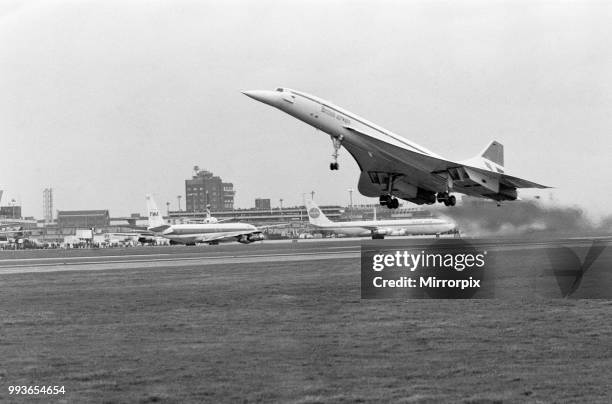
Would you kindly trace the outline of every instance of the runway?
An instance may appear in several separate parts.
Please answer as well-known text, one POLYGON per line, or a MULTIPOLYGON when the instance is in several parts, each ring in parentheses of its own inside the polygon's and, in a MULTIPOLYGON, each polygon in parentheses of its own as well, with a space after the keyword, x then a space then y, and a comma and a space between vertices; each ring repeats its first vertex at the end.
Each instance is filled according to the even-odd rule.
MULTIPOLYGON (((612 327, 608 321, 611 301, 522 297, 480 300, 360 300, 360 240, 334 240, 185 247, 152 247, 99 250, 4 251, 0 255, 0 327, 2 331, 0 373, 4 385, 65 385, 65 402, 97 402, 102 395, 109 402, 379 402, 568 402, 577 397, 586 402, 609 402, 612 398, 608 385, 612 366, 612 327)), ((500 279, 501 288, 508 291, 520 291, 525 281, 521 274, 551 268, 548 249, 569 253, 582 269, 593 246, 597 247, 587 274, 608 273, 612 263, 609 239, 490 241, 480 246, 503 253, 503 264, 511 268, 500 279)), ((0 401, 10 401, 4 388, 0 393, 0 401)), ((560 254, 563 262, 574 262, 560 254)))
POLYGON ((359 258, 359 240, 338 240, 338 242, 274 243, 258 243, 250 245, 228 244, 213 246, 195 246, 149 247, 114 249, 101 249, 22 251, 13 252, 11 258, 0 255, 0 275, 39 272, 84 271, 170 267, 195 267, 207 265, 232 264, 242 264, 266 262, 288 262, 353 258, 359 258))
MULTIPOLYGON (((243 264, 265 262, 289 262, 354 258, 360 258, 361 243, 369 239, 359 238, 344 239, 304 240, 297 242, 283 241, 262 242, 246 245, 236 243, 213 246, 183 246, 141 247, 114 249, 33 250, 13 251, 0 251, 0 275, 38 272, 87 271, 157 267, 174 267, 225 264, 243 264)), ((574 238, 570 239, 544 240, 509 239, 505 240, 477 240, 476 246, 494 251, 523 250, 541 249, 554 246, 583 247, 595 242, 609 244, 612 238, 574 238)), ((405 238, 389 238, 388 242, 406 243, 415 247, 424 246, 445 239, 425 238, 405 238)))

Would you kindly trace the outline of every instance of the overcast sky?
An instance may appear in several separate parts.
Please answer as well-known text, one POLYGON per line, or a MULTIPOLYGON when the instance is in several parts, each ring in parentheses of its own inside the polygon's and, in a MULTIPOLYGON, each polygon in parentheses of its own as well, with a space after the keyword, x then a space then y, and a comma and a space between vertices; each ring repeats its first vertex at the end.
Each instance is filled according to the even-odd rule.
MULTIPOLYGON (((348 188, 357 188, 359 168, 345 151, 340 155, 340 171, 330 172, 331 143, 328 136, 274 109, 241 95, 240 90, 290 87, 327 99, 450 159, 466 159, 476 154, 493 138, 504 144, 507 172, 554 187, 555 203, 581 206, 594 215, 611 214, 612 93, 612 2, 373 1, 107 1, 0 1, 0 189, 4 189, 3 206, 13 197, 22 203, 24 215, 42 216, 42 189, 54 187, 54 209, 110 209, 112 217, 145 210, 144 194, 153 193, 161 206, 168 200, 174 209, 195 164, 213 172, 236 186, 236 207, 251 207, 255 197, 267 197, 286 206, 301 203, 302 194, 315 189, 319 203, 348 203, 348 188)), ((538 191, 548 201, 550 191, 538 191)), ((367 200, 354 194, 356 203, 367 200)))

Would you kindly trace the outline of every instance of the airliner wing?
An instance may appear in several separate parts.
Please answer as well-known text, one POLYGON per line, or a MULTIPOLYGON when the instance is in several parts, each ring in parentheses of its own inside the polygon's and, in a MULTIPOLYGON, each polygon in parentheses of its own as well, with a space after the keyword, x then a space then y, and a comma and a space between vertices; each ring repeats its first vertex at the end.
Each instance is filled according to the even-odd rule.
MULTIPOLYGON (((447 173, 454 169, 469 169, 489 178, 499 180, 500 184, 514 188, 550 188, 543 185, 496 171, 488 170, 463 163, 448 160, 417 151, 413 145, 400 139, 394 139, 391 143, 349 126, 343 127, 358 136, 357 141, 342 144, 356 161, 362 171, 367 174, 372 173, 388 173, 401 174, 416 185, 426 188, 434 188, 446 182, 447 173)), ((377 185, 374 181, 377 177, 370 175, 372 184, 377 185)))
POLYGON ((225 239, 238 237, 240 236, 253 234, 254 232, 237 231, 233 232, 229 232, 209 233, 201 234, 197 239, 198 242, 207 242, 225 239))
POLYGON ((365 225, 360 225, 359 227, 369 231, 376 231, 381 228, 379 227, 381 226, 365 225))
POLYGON ((2 230, 1 229, 0 234, 6 235, 7 234, 11 234, 24 233, 24 230, 22 229, 20 230, 2 230))
POLYGON ((156 233, 160 233, 167 229, 171 227, 170 225, 160 225, 162 226, 152 227, 148 227, 147 230, 156 233))
POLYGON ((260 226, 259 225, 257 226, 259 230, 266 230, 274 228, 279 228, 287 226, 290 223, 278 223, 280 224, 275 224, 260 226))
POLYGON ((551 187, 532 182, 527 180, 505 174, 501 174, 501 181, 505 184, 518 188, 537 188, 542 189, 551 188, 551 187))
POLYGON ((453 163, 455 164, 452 168, 460 167, 463 168, 468 168, 476 171, 484 175, 491 176, 499 179, 500 183, 511 187, 520 188, 534 188, 545 189, 550 187, 533 182, 513 176, 493 171, 491 171, 469 165, 453 163))

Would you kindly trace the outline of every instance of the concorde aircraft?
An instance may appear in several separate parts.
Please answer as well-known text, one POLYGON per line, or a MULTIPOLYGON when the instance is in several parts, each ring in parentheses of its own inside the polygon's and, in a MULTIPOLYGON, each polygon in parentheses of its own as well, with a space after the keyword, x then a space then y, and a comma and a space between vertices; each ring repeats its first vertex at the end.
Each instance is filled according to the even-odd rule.
POLYGON ((374 239, 384 239, 385 236, 398 236, 422 234, 436 234, 445 233, 455 229, 455 225, 448 221, 436 218, 418 218, 387 220, 370 220, 339 222, 333 222, 328 219, 314 201, 307 199, 306 204, 310 224, 317 229, 350 236, 370 236, 374 239))
POLYGON ((339 166, 337 161, 339 149, 343 146, 355 159, 361 171, 358 187, 361 194, 368 197, 378 197, 381 205, 394 209, 399 206, 399 198, 418 204, 433 204, 437 201, 453 207, 457 202, 452 192, 493 199, 498 202, 517 199, 517 188, 549 188, 543 185, 509 175, 505 172, 504 163, 503 144, 493 140, 480 154, 466 161, 458 162, 448 160, 428 150, 329 102, 302 92, 285 88, 278 88, 274 91, 262 90, 242 92, 251 98, 274 107, 330 135, 333 147, 331 170, 337 170, 339 166))
POLYGON ((204 223, 198 223, 176 224, 172 225, 165 223, 159 211, 155 202, 151 196, 147 194, 148 225, 147 229, 155 234, 169 239, 177 243, 189 245, 194 245, 198 243, 218 244, 221 241, 237 241, 244 244, 248 244, 255 241, 259 241, 264 239, 262 232, 252 225, 243 223, 220 223, 213 217, 208 216, 204 223))

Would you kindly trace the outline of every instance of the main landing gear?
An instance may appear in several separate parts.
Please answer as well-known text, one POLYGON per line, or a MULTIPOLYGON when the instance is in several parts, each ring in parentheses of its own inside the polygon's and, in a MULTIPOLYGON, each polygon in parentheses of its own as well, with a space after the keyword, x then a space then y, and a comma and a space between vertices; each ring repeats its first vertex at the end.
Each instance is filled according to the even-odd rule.
POLYGON ((394 198, 390 195, 381 195, 379 199, 379 202, 381 206, 387 206, 387 208, 392 209, 397 209, 399 206, 399 202, 397 198, 394 198))
POLYGON ((387 186, 387 193, 379 196, 379 202, 381 206, 386 206, 390 209, 396 209, 399 207, 399 203, 398 199, 392 196, 393 186, 394 181, 398 175, 390 173, 387 180, 388 181, 387 186))
POLYGON ((341 135, 337 137, 331 137, 332 142, 334 150, 333 155, 332 153, 333 162, 330 163, 330 170, 337 170, 339 169, 339 165, 337 161, 339 153, 339 149, 341 148, 341 144, 343 139, 343 135, 341 135))
POLYGON ((455 206, 456 204, 456 197, 453 195, 449 195, 449 193, 447 192, 439 192, 437 195, 437 201, 441 203, 444 203, 445 206, 455 206))

